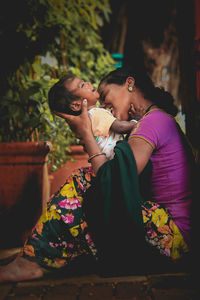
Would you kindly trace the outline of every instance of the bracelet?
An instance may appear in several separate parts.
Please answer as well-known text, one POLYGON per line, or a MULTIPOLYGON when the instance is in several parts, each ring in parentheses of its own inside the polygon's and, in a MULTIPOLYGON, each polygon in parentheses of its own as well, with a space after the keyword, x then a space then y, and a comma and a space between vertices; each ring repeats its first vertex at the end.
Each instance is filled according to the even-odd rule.
POLYGON ((106 153, 102 152, 98 152, 100 153, 97 153, 93 155, 90 156, 88 160, 89 164, 93 158, 100 155, 106 155, 106 153))

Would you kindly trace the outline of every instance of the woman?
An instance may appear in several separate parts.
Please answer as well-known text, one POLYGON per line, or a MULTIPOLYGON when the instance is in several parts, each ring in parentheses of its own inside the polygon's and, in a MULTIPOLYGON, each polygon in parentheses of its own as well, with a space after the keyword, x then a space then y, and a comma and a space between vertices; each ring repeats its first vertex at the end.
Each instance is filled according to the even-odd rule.
POLYGON ((173 103, 173 99, 171 95, 159 88, 155 88, 149 77, 141 70, 127 71, 129 70, 118 69, 105 77, 101 82, 99 86, 99 91, 102 101, 106 107, 113 107, 113 113, 120 119, 127 119, 128 106, 132 106, 132 113, 136 118, 135 111, 141 105, 146 111, 139 116, 140 121, 136 129, 132 131, 129 137, 129 143, 132 149, 137 165, 139 175, 150 158, 153 166, 152 174, 151 195, 153 200, 169 209, 171 215, 188 244, 190 244, 190 239, 191 225, 190 221, 191 193, 191 165, 192 155, 183 134, 175 121, 173 117, 177 115, 177 108, 173 103), (123 107, 120 104, 120 99, 123 99, 123 107), (125 91, 129 90, 129 94, 125 91), (127 106, 127 109, 123 109, 127 106))
MULTIPOLYGON (((0 274, 1 281, 14 281, 32 279, 41 277, 43 273, 41 266, 58 268, 65 265, 80 255, 87 254, 97 257, 97 250, 99 251, 101 260, 105 263, 112 259, 111 268, 118 263, 123 269, 123 262, 125 258, 125 267, 133 260, 132 268, 136 262, 148 261, 149 257, 157 258, 157 249, 162 256, 174 259, 180 258, 184 252, 187 253, 190 246, 190 233, 191 229, 190 216, 191 195, 189 158, 183 137, 173 117, 177 111, 171 95, 155 87, 147 74, 140 70, 132 72, 122 68, 112 72, 101 81, 98 89, 102 103, 105 107, 111 109, 115 117, 121 120, 128 120, 130 116, 140 120, 136 129, 129 134, 128 142, 121 142, 116 146, 115 157, 110 161, 101 153, 92 133, 91 126, 87 111, 87 100, 82 103, 82 113, 79 117, 56 113, 63 117, 85 146, 90 158, 92 168, 78 170, 72 175, 48 203, 46 212, 42 215, 32 234, 29 238, 20 256, 10 264, 3 268, 0 274), (149 194, 141 196, 138 189, 138 175, 143 174, 150 162, 152 170, 149 181, 151 185, 149 194), (85 215, 82 209, 83 198, 85 205, 85 215), (119 231, 122 227, 124 230, 119 239, 119 231), (119 222, 120 212, 122 213, 122 222, 119 222), (98 226, 98 222, 102 222, 102 226, 98 226), (113 252, 117 247, 116 256, 113 252), (123 252, 123 258, 118 256, 123 252), (143 242, 146 238, 148 243, 143 242), (155 202, 144 202, 150 200, 155 202)), ((136 273, 141 266, 137 265, 136 273)))

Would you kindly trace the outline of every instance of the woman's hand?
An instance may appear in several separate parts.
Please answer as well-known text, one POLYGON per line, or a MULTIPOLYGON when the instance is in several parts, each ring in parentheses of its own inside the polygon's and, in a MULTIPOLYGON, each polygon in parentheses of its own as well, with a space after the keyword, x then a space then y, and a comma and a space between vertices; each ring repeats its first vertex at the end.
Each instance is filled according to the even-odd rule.
POLYGON ((62 117, 70 127, 73 132, 75 133, 76 137, 80 139, 82 144, 83 142, 84 144, 84 140, 88 135, 92 135, 91 121, 88 115, 87 105, 87 101, 85 98, 82 103, 82 111, 80 115, 78 116, 71 115, 54 111, 54 113, 58 116, 62 117))
MULTIPOLYGON (((57 112, 55 111, 54 113, 59 116, 65 119, 65 120, 69 125, 73 132, 75 133, 76 137, 80 139, 80 143, 85 146, 84 147, 84 148, 90 157, 96 154, 101 152, 101 151, 94 137, 92 132, 91 123, 90 119, 88 115, 87 104, 87 100, 83 100, 82 107, 82 112, 79 116, 75 116, 57 112)), ((99 155, 92 158, 91 163, 94 171, 96 174, 99 168, 107 159, 105 155, 99 155)))

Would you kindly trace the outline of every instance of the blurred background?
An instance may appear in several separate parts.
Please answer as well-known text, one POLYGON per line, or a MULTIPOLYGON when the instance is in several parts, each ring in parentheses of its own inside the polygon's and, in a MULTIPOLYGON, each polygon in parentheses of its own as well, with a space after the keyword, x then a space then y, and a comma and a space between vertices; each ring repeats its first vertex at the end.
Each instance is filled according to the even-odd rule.
POLYGON ((48 107, 47 94, 50 87, 66 72, 70 72, 94 83, 96 88, 101 77, 110 71, 125 64, 138 65, 147 69, 156 86, 162 86, 173 95, 179 110, 177 120, 188 137, 193 147, 198 162, 200 150, 200 28, 200 0, 194 0, 74 0, 26 0, 14 1, 8 0, 0 3, 0 47, 1 51, 0 60, 0 142, 32 141, 51 140, 53 147, 49 157, 49 164, 51 171, 57 170, 67 159, 66 150, 69 145, 75 145, 78 141, 65 123, 60 119, 52 115, 48 107))

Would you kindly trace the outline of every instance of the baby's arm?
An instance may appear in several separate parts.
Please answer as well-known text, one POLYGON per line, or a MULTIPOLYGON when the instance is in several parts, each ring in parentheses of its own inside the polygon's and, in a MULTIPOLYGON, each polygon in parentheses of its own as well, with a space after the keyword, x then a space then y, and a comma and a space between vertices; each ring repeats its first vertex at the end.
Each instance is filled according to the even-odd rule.
POLYGON ((116 119, 112 124, 110 128, 110 130, 116 133, 122 133, 120 134, 126 133, 130 131, 135 127, 136 127, 137 121, 121 121, 116 119))
POLYGON ((89 111, 89 115, 91 120, 93 134, 97 137, 100 136, 109 136, 109 134, 110 130, 116 133, 122 133, 120 134, 126 133, 133 129, 136 125, 138 121, 121 121, 115 118, 110 111, 106 110, 102 108, 93 108, 95 109, 89 111))

